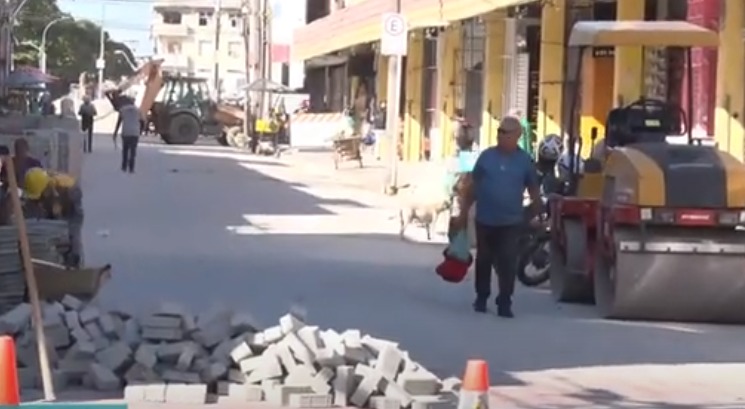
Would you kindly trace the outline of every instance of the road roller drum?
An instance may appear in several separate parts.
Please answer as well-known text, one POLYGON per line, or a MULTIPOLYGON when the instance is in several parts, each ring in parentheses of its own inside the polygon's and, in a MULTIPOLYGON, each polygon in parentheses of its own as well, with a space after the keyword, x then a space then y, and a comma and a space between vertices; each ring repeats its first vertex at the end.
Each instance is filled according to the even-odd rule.
POLYGON ((611 318, 704 322, 745 323, 745 241, 741 232, 733 230, 674 228, 651 228, 644 232, 634 229, 615 229, 611 255, 597 257, 593 279, 595 302, 601 315, 611 318))

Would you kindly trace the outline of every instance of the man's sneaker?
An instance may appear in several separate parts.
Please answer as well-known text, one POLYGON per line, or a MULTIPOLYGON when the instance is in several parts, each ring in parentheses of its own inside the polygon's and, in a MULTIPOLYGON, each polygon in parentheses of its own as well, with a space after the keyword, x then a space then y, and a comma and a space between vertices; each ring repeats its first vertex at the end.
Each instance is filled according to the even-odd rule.
POLYGON ((487 312, 487 299, 485 298, 478 298, 474 301, 473 306, 474 312, 485 313, 487 312))
POLYGON ((514 318, 514 314, 512 311, 511 307, 507 306, 499 306, 498 304, 497 310, 498 316, 502 317, 503 318, 514 318))

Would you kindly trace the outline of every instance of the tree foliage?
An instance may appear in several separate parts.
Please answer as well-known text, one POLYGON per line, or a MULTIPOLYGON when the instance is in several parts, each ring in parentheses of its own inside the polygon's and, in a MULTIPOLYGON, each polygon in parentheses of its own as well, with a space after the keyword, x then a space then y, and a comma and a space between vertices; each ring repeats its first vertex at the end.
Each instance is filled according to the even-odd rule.
MULTIPOLYGON (((47 72, 60 78, 66 84, 77 82, 81 72, 96 73, 96 61, 100 53, 100 26, 90 21, 70 18, 56 23, 48 30, 46 38, 47 72)), ((14 32, 16 39, 14 62, 17 66, 27 65, 39 66, 39 49, 41 45, 43 31, 47 24, 56 19, 68 16, 58 8, 56 0, 29 0, 19 14, 14 32)), ((113 41, 106 31, 104 35, 106 69, 105 74, 106 78, 118 79, 122 76, 131 74, 132 70, 126 59, 120 53, 126 54, 130 61, 135 61, 132 52, 126 44, 113 41)))

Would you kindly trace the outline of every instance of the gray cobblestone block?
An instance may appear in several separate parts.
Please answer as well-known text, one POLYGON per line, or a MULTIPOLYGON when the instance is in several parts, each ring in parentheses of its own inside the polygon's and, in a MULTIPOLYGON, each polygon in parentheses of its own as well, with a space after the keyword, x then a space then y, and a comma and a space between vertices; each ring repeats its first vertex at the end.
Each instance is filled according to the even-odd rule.
POLYGON ((136 362, 140 364, 144 367, 152 369, 156 364, 158 359, 157 354, 157 345, 142 343, 136 350, 134 358, 136 362))
POLYGON ((201 378, 198 373, 189 372, 185 372, 174 370, 164 370, 161 374, 162 380, 169 382, 178 383, 197 384, 201 382, 201 378))
POLYGON ((96 360, 102 365, 114 372, 116 372, 123 368, 130 360, 132 355, 131 349, 123 342, 116 342, 109 347, 96 353, 96 360))
POLYGON ((97 390, 104 391, 112 391, 119 390, 121 383, 120 379, 110 370, 102 365, 95 363, 91 363, 88 375, 90 377, 92 384, 97 390))
POLYGON ((163 329, 182 329, 182 318, 178 316, 160 315, 154 314, 146 315, 140 319, 140 325, 143 327, 147 327, 163 329))
POLYGON ((31 308, 30 304, 25 303, 17 306, 0 317, 0 331, 12 334, 16 334, 28 326, 30 322, 31 312, 31 308))
POLYGON ((240 314, 235 314, 231 317, 230 324, 232 335, 236 335, 248 333, 255 333, 260 331, 260 326, 256 320, 251 314, 247 313, 242 313, 240 314))
POLYGON ((62 298, 61 303, 66 309, 70 310, 77 311, 81 310, 84 306, 83 302, 77 298, 71 295, 66 295, 62 298))
POLYGON ((87 305, 84 309, 80 311, 79 317, 80 321, 83 325, 91 323, 97 320, 100 316, 100 312, 97 307, 92 305, 87 305))
POLYGON ((151 368, 149 368, 138 363, 135 363, 128 369, 124 376, 125 381, 128 383, 135 382, 156 383, 162 381, 161 377, 151 368))

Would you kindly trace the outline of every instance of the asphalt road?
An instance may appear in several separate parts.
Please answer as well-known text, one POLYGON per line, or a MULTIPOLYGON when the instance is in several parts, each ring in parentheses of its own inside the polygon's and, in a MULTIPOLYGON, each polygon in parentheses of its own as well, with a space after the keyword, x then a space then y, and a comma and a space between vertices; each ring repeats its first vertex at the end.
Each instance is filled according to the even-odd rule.
POLYGON ((338 329, 357 328, 380 337, 396 340, 426 367, 442 376, 461 375, 466 359, 478 357, 490 362, 493 408, 662 407, 691 409, 745 407, 745 327, 608 321, 597 318, 590 306, 555 305, 545 290, 517 289, 514 320, 499 319, 495 314, 477 315, 471 311, 472 281, 457 286, 443 283, 433 273, 442 245, 399 241, 389 199, 334 181, 354 177, 353 168, 334 174, 329 162, 297 164, 291 155, 277 160, 259 158, 216 147, 172 147, 144 144, 140 147, 136 175, 122 174, 109 138, 97 138, 93 154, 87 156, 84 172, 86 222, 84 236, 88 263, 113 263, 115 276, 101 295, 102 303, 136 311, 167 301, 179 302, 196 311, 219 305, 254 314, 262 323, 270 324, 295 304, 304 307, 312 323, 338 329))

